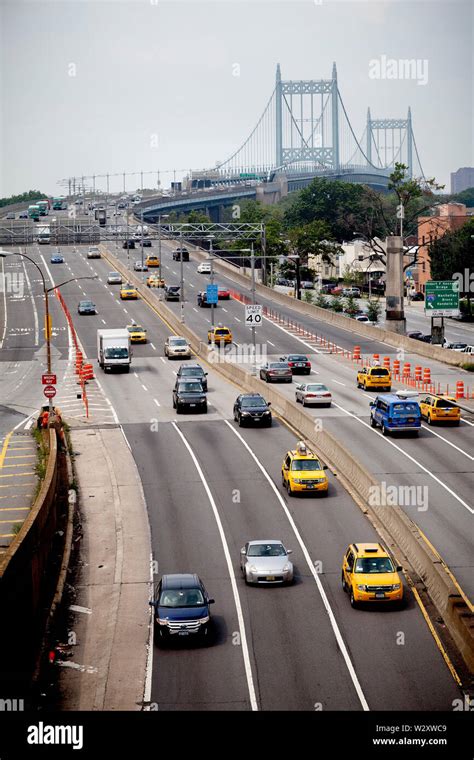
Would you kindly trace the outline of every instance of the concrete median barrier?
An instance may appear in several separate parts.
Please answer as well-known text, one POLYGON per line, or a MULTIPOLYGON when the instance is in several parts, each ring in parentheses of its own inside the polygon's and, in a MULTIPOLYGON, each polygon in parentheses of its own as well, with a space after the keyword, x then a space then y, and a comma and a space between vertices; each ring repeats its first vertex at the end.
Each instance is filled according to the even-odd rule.
MULTIPOLYGON (((417 526, 400 507, 374 504, 371 494, 382 486, 337 438, 327 431, 316 428, 315 418, 272 386, 252 375, 243 367, 226 360, 220 362, 217 355, 188 327, 182 324, 173 312, 152 293, 110 253, 105 251, 105 255, 116 270, 128 277, 138 288, 140 294, 168 323, 172 329, 187 339, 197 356, 210 363, 216 371, 244 391, 261 393, 271 403, 274 410, 305 439, 337 476, 362 507, 367 512, 389 533, 395 544, 406 558, 424 584, 438 612, 442 616, 451 635, 470 670, 474 673, 474 616, 440 559, 424 540, 417 526)), ((380 340, 379 331, 375 328, 369 328, 375 332, 375 337, 380 340)))

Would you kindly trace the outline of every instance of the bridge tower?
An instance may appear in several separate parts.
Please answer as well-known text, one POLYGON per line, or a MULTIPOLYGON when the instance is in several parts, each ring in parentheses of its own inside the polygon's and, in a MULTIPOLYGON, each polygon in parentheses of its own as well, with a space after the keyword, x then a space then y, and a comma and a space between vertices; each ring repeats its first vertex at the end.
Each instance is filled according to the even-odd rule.
POLYGON ((339 99, 336 64, 333 63, 332 78, 328 80, 308 80, 282 81, 280 65, 277 63, 275 87, 275 166, 279 167, 292 162, 314 162, 333 169, 339 169, 339 134, 338 103, 339 99), (316 98, 319 94, 320 100, 319 106, 316 98))
POLYGON ((376 166, 386 168, 393 168, 395 162, 405 163, 408 167, 408 176, 413 177, 413 148, 414 142, 412 124, 411 108, 409 107, 406 119, 371 119, 370 107, 367 112, 366 145, 366 153, 369 163, 376 166))

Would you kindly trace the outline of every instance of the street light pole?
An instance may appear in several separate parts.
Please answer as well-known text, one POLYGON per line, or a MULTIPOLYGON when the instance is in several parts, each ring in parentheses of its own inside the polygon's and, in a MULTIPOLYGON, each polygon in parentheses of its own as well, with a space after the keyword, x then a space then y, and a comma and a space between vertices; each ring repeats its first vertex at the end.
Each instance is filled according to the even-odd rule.
POLYGON ((180 295, 181 307, 180 320, 183 324, 185 320, 184 317, 184 275, 183 262, 182 239, 182 231, 180 231, 180 295))
POLYGON ((163 215, 159 214, 158 219, 158 246, 159 268, 159 278, 160 282, 159 295, 160 301, 162 294, 161 284, 162 276, 162 258, 161 235, 161 218, 168 218, 170 214, 163 215))
MULTIPOLYGON (((255 285, 255 261, 254 244, 252 240, 251 245, 251 286, 252 302, 253 306, 256 302, 255 285)), ((257 375, 256 358, 256 341, 255 326, 253 323, 251 327, 252 335, 253 357, 252 375, 257 375)))
MULTIPOLYGON (((213 285, 214 283, 214 266, 213 249, 213 245, 212 241, 214 236, 210 235, 208 238, 210 242, 209 254, 210 256, 210 265, 211 269, 210 276, 210 284, 213 285)), ((211 326, 214 327, 214 312, 215 306, 214 302, 211 302, 211 326)))

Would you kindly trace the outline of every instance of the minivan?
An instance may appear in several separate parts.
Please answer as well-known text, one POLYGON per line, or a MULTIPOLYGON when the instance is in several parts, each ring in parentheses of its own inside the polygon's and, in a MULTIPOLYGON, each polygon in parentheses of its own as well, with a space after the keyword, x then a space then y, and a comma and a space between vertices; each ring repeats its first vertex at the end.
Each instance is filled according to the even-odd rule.
POLYGON ((411 432, 417 435, 421 426, 421 413, 419 403, 415 399, 395 394, 386 394, 376 397, 374 401, 370 402, 370 423, 372 428, 381 427, 383 436, 386 436, 393 432, 411 432))

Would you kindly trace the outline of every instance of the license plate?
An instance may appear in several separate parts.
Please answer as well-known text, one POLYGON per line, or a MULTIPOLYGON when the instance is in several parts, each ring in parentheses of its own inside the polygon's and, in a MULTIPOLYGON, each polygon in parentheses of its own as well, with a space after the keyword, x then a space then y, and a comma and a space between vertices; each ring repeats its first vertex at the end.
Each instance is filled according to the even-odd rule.
POLYGON ((297 363, 293 366, 299 367, 303 367, 306 366, 302 363, 297 363))
POLYGON ((416 422, 415 421, 415 419, 413 418, 408 418, 407 422, 410 423, 416 422))
POLYGON ((269 581, 273 581, 275 580, 275 576, 266 576, 266 580, 269 581))
POLYGON ((179 631, 178 634, 180 636, 185 636, 189 635, 189 632, 187 631, 179 631))
POLYGON ((197 406, 196 405, 195 403, 192 403, 188 406, 193 407, 197 406))
POLYGON ((314 484, 307 484, 306 487, 308 489, 313 489, 315 488, 314 484))
POLYGON ((375 598, 379 599, 381 598, 385 598, 385 594, 383 593, 376 593, 375 596, 375 598))

